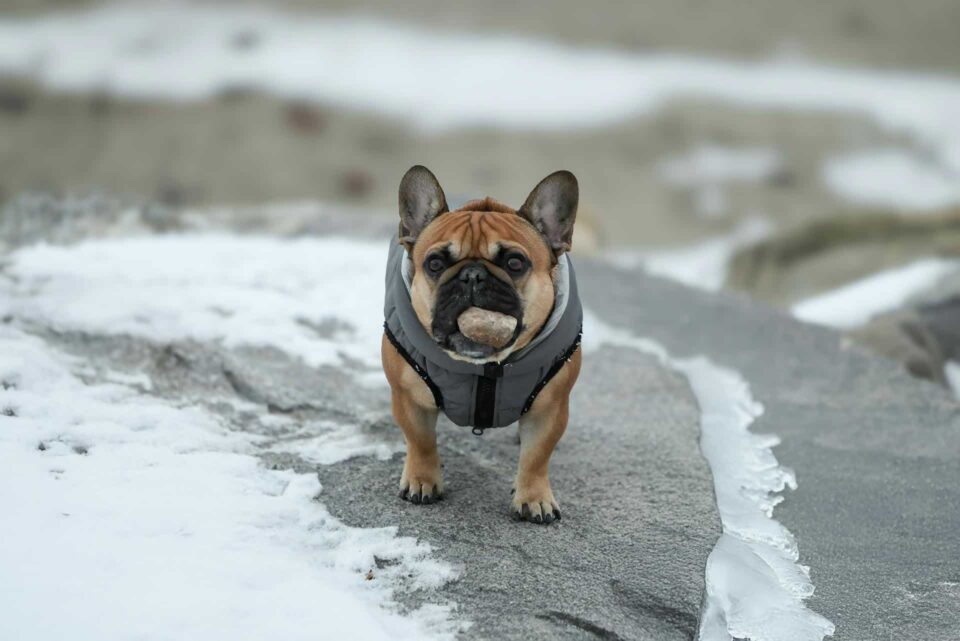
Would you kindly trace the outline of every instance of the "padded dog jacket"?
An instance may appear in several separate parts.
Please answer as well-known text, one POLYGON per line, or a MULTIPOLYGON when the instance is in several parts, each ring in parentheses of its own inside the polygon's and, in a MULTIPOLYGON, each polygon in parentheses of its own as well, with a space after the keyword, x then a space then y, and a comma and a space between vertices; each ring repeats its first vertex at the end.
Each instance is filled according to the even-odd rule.
POLYGON ((430 388, 437 406, 456 425, 474 427, 474 433, 480 434, 485 428, 506 426, 515 422, 530 409, 537 395, 579 348, 583 315, 572 264, 566 254, 559 257, 553 311, 542 329, 526 347, 510 355, 505 361, 476 364, 453 359, 438 345, 420 323, 412 306, 409 292, 413 266, 405 248, 393 239, 388 255, 385 296, 385 331, 387 338, 430 388))

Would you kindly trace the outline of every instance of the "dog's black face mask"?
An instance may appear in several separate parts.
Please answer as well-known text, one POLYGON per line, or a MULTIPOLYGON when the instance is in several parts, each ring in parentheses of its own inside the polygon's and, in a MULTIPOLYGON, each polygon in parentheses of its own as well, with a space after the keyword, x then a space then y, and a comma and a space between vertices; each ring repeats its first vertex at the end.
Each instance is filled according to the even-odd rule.
POLYGON ((470 358, 484 358, 511 345, 520 333, 522 328, 523 312, 521 300, 513 284, 505 281, 492 274, 482 261, 471 261, 465 263, 458 272, 437 289, 432 325, 432 333, 435 340, 444 348, 470 358), (478 307, 512 316, 517 319, 517 326, 513 336, 506 346, 498 348, 476 342, 468 338, 460 332, 457 321, 460 315, 470 307, 478 307))

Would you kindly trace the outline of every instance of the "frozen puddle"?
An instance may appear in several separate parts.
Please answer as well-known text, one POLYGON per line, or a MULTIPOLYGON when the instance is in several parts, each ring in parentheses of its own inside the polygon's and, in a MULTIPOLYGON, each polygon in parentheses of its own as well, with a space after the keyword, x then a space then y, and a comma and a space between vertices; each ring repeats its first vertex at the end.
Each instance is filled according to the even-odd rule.
MULTIPOLYGON (((314 475, 266 469, 256 456, 266 442, 262 435, 228 430, 218 417, 199 407, 174 405, 144 393, 143 380, 107 374, 108 383, 86 384, 76 376, 82 365, 10 325, 0 325, 0 461, 7 480, 0 485, 1 592, 5 614, 0 621, 0 638, 183 639, 208 638, 253 639, 450 639, 466 624, 455 617, 455 607, 429 593, 455 577, 453 568, 432 559, 430 546, 396 534, 396 528, 351 528, 331 516, 322 504, 323 491, 314 475), (424 606, 404 615, 396 600, 397 590, 424 589, 424 606)), ((20 322, 107 335, 124 333, 160 340, 190 337, 233 344, 273 344, 282 339, 313 363, 374 361, 364 328, 348 325, 344 319, 380 315, 378 302, 370 313, 352 308, 350 301, 379 301, 384 247, 327 240, 290 241, 209 236, 111 240, 64 248, 36 246, 9 255, 0 284, 0 316, 11 314, 20 322), (371 267, 353 270, 350 287, 372 287, 370 296, 346 296, 325 257, 371 267)), ((322 464, 357 454, 390 456, 390 447, 366 441, 347 430, 307 424, 299 440, 271 446, 276 450, 292 449, 322 464)))
POLYGON ((723 531, 708 559, 706 571, 707 600, 700 627, 701 641, 729 641, 740 638, 756 641, 819 641, 834 632, 834 624, 806 607, 802 601, 814 593, 808 568, 798 563, 799 551, 792 534, 772 517, 774 507, 782 500, 781 491, 797 487, 793 473, 778 463, 771 450, 779 441, 775 435, 750 433, 748 427, 762 412, 762 406, 752 398, 748 384, 736 371, 717 365, 705 357, 673 359, 662 346, 652 341, 606 325, 588 311, 584 324, 584 350, 610 345, 631 348, 652 355, 687 378, 701 408, 701 449, 712 471, 723 531))

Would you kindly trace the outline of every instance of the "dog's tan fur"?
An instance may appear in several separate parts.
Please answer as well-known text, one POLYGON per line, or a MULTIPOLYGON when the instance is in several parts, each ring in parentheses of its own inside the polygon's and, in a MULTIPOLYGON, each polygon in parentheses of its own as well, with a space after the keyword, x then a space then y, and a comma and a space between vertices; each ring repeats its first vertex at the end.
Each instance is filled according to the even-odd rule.
MULTIPOLYGON (((430 251, 445 245, 455 261, 482 259, 494 276, 508 280, 509 276, 490 261, 500 246, 520 250, 530 259, 531 270, 515 285, 524 305, 524 326, 516 341, 487 360, 502 360, 529 343, 544 325, 553 308, 556 255, 537 229, 512 208, 488 198, 468 203, 458 210, 438 216, 424 228, 411 249, 414 272, 411 288, 412 305, 424 328, 431 328, 435 291, 444 280, 432 281, 424 276, 419 268, 430 251)), ((529 412, 521 418, 519 428, 521 445, 511 510, 517 515, 535 522, 548 522, 559 516, 559 505, 551 489, 548 472, 550 458, 557 443, 565 431, 568 419, 568 397, 580 373, 581 355, 579 350, 538 395, 529 412)), ((407 453, 400 481, 401 494, 421 496, 424 503, 441 498, 444 490, 441 464, 436 442, 437 407, 430 390, 384 335, 381 348, 384 371, 391 387, 393 414, 406 439, 407 453)), ((448 277, 458 271, 450 268, 448 277)))
MULTIPOLYGON (((436 289, 457 272, 449 269, 447 277, 434 282, 424 277, 416 267, 421 264, 428 253, 445 245, 455 261, 482 259, 489 270, 496 276, 508 281, 511 277, 489 260, 497 253, 498 247, 520 249, 530 260, 533 267, 518 285, 517 289, 524 304, 524 327, 516 341, 487 359, 500 361, 527 345, 543 325, 552 310, 554 295, 552 275, 555 263, 552 253, 536 229, 513 209, 489 198, 472 201, 457 210, 440 216, 424 230, 413 249, 412 260, 415 271, 411 287, 411 297, 414 309, 423 326, 429 328, 433 320, 432 313, 436 289)), ((453 358, 462 358, 452 353, 453 358)))

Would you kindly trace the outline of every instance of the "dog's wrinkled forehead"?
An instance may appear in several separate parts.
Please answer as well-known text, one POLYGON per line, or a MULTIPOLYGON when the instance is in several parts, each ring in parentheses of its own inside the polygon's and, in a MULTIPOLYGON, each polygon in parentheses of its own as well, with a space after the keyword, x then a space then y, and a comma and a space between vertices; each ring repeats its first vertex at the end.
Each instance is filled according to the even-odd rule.
POLYGON ((550 268, 552 255, 548 246, 538 231, 510 207, 488 198, 467 203, 462 208, 439 217, 428 226, 416 243, 413 262, 418 263, 429 251, 445 251, 452 263, 470 259, 495 260, 500 252, 510 249, 521 249, 532 262, 535 269, 550 268))

